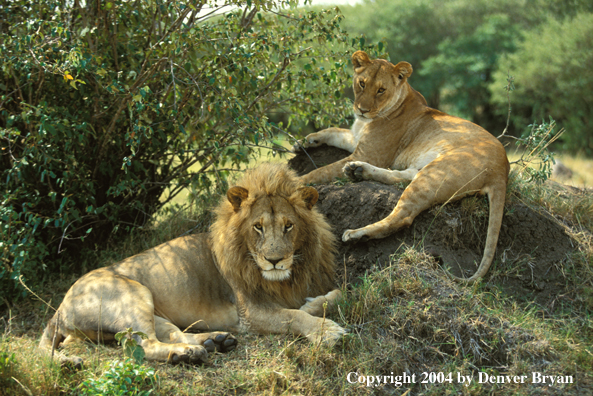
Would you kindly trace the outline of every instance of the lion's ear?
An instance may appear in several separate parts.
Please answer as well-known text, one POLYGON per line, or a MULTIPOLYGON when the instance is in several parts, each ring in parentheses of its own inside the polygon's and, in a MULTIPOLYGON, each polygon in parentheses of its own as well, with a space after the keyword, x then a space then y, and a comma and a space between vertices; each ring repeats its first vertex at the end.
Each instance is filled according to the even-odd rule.
POLYGON ((242 187, 236 186, 230 188, 227 192, 227 198, 232 205, 235 212, 239 212, 241 204, 248 196, 248 190, 242 187))
POLYGON ((301 197, 304 201, 308 209, 310 209, 314 206, 318 199, 319 195, 316 189, 312 187, 303 187, 299 189, 299 190, 301 197))
POLYGON ((352 63, 354 68, 356 72, 358 72, 357 68, 358 69, 366 67, 367 65, 371 63, 371 61, 369 57, 366 52, 360 50, 355 52, 352 56, 352 63))
POLYGON ((395 65, 395 70, 397 75, 400 80, 410 77, 413 71, 412 65, 408 62, 402 61, 395 65))

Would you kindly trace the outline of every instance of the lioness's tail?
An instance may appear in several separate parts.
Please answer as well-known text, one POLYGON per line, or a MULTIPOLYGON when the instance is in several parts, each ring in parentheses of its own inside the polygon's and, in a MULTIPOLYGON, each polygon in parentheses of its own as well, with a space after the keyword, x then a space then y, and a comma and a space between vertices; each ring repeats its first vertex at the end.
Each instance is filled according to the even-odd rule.
POLYGON ((503 217, 506 194, 506 182, 501 186, 490 186, 486 191, 489 201, 489 218, 487 234, 483 257, 479 266, 474 275, 469 278, 462 278, 453 276, 454 280, 470 284, 483 277, 488 271, 493 260, 495 253, 503 217))

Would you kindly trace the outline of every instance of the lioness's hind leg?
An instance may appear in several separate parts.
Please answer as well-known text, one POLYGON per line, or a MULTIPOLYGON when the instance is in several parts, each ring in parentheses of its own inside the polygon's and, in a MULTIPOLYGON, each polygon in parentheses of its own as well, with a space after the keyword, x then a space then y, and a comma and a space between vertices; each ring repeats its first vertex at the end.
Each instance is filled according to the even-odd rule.
POLYGON ((349 178, 356 181, 363 180, 371 180, 380 182, 384 184, 392 184, 412 180, 419 170, 410 168, 403 171, 385 169, 374 166, 365 162, 357 161, 349 162, 343 167, 343 173, 349 178))
POLYGON ((416 176, 404 191, 392 213, 385 218, 377 222, 355 230, 346 230, 341 238, 344 242, 361 239, 376 239, 385 237, 402 228, 411 225, 416 216, 433 205, 456 200, 468 195, 482 192, 483 187, 490 176, 488 168, 479 162, 480 158, 471 157, 460 160, 461 155, 453 152, 433 161, 419 171, 416 176))
POLYGON ((216 351, 225 352, 235 349, 237 345, 237 341, 232 334, 225 332, 193 333, 189 333, 185 332, 167 320, 159 316, 155 316, 155 325, 156 335, 159 340, 166 343, 182 343, 203 346, 208 352, 212 352, 216 351))

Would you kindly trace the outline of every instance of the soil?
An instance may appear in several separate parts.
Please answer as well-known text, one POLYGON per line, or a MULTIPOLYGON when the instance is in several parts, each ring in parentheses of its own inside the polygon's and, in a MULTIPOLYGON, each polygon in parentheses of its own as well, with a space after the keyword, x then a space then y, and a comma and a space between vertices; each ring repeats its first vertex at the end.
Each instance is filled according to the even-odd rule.
MULTIPOLYGON (((407 246, 415 246, 434 256, 439 263, 456 275, 469 277, 474 273, 482 257, 487 230, 488 214, 488 205, 486 197, 471 197, 443 206, 436 206, 420 214, 409 228, 401 230, 383 239, 352 243, 339 243, 339 277, 349 283, 357 283, 364 274, 374 266, 381 268, 389 265, 389 257, 407 246)), ((562 273, 564 263, 575 248, 564 227, 549 214, 535 211, 524 204, 511 204, 507 203, 494 261, 486 278, 486 287, 492 287, 518 299, 532 301, 552 309, 555 299, 565 291, 565 282, 562 273)), ((403 191, 403 186, 386 185, 368 180, 357 183, 340 183, 316 186, 319 193, 318 209, 327 217, 340 241, 342 233, 347 229, 359 228, 382 219, 392 211, 403 191)), ((332 147, 323 146, 318 148, 307 149, 307 154, 301 152, 289 161, 289 165, 300 174, 305 174, 318 167, 334 162, 348 155, 346 151, 332 147)))

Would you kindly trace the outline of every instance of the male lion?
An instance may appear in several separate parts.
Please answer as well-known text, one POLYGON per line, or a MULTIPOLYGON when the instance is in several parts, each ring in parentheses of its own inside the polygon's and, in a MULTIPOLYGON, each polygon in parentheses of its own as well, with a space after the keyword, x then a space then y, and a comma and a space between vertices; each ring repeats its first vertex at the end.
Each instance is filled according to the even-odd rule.
MULTIPOLYGON (((209 233, 180 237, 110 266, 92 271, 78 280, 66 294, 62 303, 44 331, 39 346, 47 350, 88 337, 92 340, 112 339, 113 335, 128 328, 145 333, 148 339, 135 338, 144 349, 146 359, 173 362, 204 362, 209 351, 234 349, 237 340, 226 331, 249 330, 260 334, 289 332, 306 336, 310 341, 332 344, 346 331, 331 320, 322 318, 325 308, 340 296, 340 291, 334 287, 335 265, 334 261, 335 239, 327 222, 314 206, 318 198, 318 192, 312 187, 303 187, 295 173, 282 165, 265 164, 249 172, 233 187, 228 190, 227 197, 216 209, 216 219, 209 233), (184 330, 208 332, 192 334, 184 330)), ((81 364, 80 358, 62 358, 65 363, 81 364)))
POLYGON ((505 151, 501 143, 484 129, 470 122, 428 107, 423 96, 412 88, 407 81, 412 73, 412 66, 406 62, 400 62, 396 65, 381 59, 371 60, 364 51, 356 51, 352 57, 354 71, 353 84, 355 99, 353 108, 356 119, 351 129, 329 128, 305 137, 305 147, 315 147, 324 143, 350 151, 351 155, 342 160, 315 170, 301 178, 304 183, 318 183, 329 182, 343 173, 353 179, 375 180, 387 184, 411 181, 391 214, 381 221, 356 230, 346 230, 342 237, 343 242, 365 238, 382 238, 410 224, 419 213, 435 204, 453 201, 474 193, 488 194, 490 208, 488 230, 483 258, 476 273, 465 281, 472 282, 485 275, 493 259, 503 216, 509 165, 505 151))

